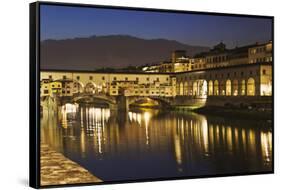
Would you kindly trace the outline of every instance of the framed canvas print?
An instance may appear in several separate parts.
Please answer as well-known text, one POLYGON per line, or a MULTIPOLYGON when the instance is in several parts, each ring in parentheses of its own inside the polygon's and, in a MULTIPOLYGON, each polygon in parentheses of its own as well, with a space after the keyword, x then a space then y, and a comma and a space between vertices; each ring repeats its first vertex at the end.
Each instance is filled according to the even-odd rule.
POLYGON ((35 188, 46 187, 152 181, 210 177, 273 173, 273 131, 274 61, 273 16, 264 16, 168 10, 44 2, 30 3, 30 186, 35 188))

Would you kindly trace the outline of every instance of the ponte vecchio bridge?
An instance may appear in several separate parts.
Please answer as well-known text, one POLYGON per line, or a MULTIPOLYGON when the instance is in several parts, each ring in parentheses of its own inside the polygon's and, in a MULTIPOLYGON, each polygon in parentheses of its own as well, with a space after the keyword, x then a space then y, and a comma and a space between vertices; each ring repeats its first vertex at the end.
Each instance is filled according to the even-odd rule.
MULTIPOLYGON (((70 82, 61 87, 61 92, 69 93, 70 96, 74 96, 79 99, 79 95, 88 96, 92 94, 92 96, 114 104, 118 104, 118 97, 125 96, 125 108, 133 102, 142 98, 149 98, 162 103, 164 102, 171 105, 179 105, 179 106, 196 104, 196 102, 210 99, 219 104, 229 102, 238 101, 247 101, 265 99, 261 97, 270 97, 272 94, 272 65, 267 63, 257 63, 255 64, 247 64, 193 71, 189 71, 180 73, 107 73, 101 73, 82 71, 41 71, 41 81, 45 80, 60 81, 68 81, 70 82), (120 89, 125 90, 120 93, 120 89), (221 102, 216 101, 221 99, 221 102)), ((41 96, 43 88, 47 88, 41 85, 41 96)))

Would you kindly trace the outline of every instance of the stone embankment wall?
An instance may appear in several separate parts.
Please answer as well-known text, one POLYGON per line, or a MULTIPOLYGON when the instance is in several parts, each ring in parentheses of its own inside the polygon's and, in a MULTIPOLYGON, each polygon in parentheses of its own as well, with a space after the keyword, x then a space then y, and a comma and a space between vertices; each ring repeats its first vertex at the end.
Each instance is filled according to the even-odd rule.
POLYGON ((41 149, 40 154, 41 152, 40 160, 41 168, 40 166, 41 180, 41 186, 52 185, 74 184, 81 183, 96 183, 101 182, 101 180, 82 167, 76 163, 68 159, 61 154, 51 149, 47 144, 42 144, 41 142, 41 149))
POLYGON ((207 99, 203 98, 199 98, 187 96, 178 96, 171 100, 170 102, 172 106, 179 107, 189 107, 193 108, 208 107, 227 107, 231 106, 236 107, 241 107, 241 108, 249 106, 258 107, 267 109, 272 107, 272 97, 270 96, 208 96, 207 99))

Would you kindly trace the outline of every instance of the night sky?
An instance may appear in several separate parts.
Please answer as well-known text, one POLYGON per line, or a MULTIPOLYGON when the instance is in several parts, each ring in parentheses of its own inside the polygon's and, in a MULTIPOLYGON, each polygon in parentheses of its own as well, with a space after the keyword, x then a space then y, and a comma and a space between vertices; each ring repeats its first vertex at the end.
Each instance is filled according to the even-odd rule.
POLYGON ((236 46, 246 45, 257 42, 263 42, 271 40, 271 19, 263 18, 255 18, 207 15, 172 13, 163 13, 127 10, 106 9, 96 8, 74 7, 47 5, 41 5, 41 40, 50 39, 62 39, 80 37, 86 37, 94 35, 106 35, 119 34, 135 36, 140 38, 149 39, 161 38, 174 40, 191 45, 198 45, 211 47, 221 41, 225 43, 230 48, 236 46))

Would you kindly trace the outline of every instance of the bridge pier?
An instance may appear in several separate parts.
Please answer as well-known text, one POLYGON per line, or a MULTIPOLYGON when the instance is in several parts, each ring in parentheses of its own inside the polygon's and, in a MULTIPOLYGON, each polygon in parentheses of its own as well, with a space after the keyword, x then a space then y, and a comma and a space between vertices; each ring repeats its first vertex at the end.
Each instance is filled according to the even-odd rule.
POLYGON ((109 104, 109 109, 112 110, 117 110, 117 105, 115 104, 109 104))
POLYGON ((40 100, 40 105, 42 108, 42 114, 46 113, 49 114, 54 114, 58 113, 58 109, 59 101, 57 97, 47 97, 43 100, 40 100))
POLYGON ((129 102, 127 97, 125 96, 118 96, 117 99, 117 103, 118 111, 128 111, 129 109, 129 102))

